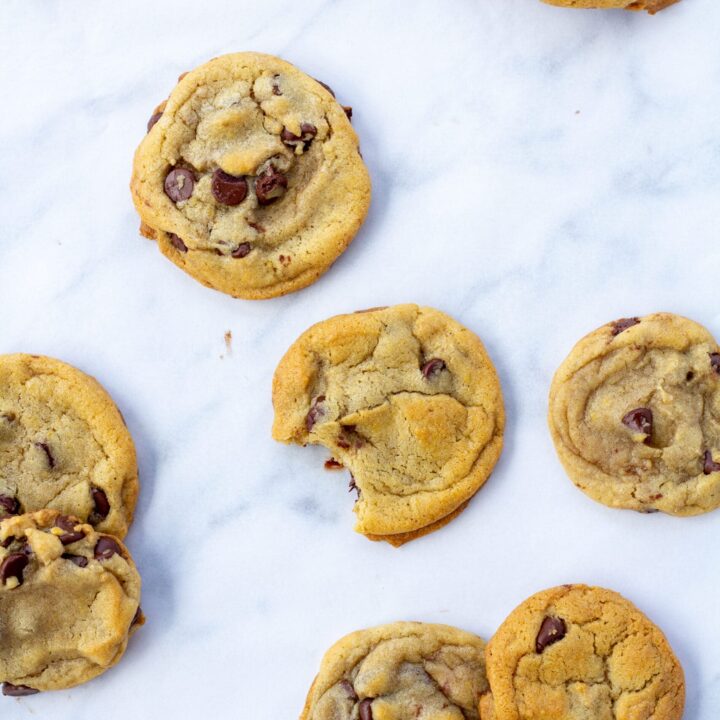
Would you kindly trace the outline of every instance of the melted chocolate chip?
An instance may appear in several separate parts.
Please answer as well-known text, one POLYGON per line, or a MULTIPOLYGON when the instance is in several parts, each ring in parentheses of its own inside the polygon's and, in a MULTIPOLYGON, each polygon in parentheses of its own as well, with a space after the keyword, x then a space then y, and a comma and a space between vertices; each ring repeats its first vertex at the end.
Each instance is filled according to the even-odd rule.
POLYGON ((91 524, 96 525, 106 519, 110 511, 110 503, 104 490, 93 486, 90 491, 94 506, 93 512, 91 514, 89 519, 91 524))
POLYGON ((257 232, 260 233, 264 233, 265 231, 265 227, 258 223, 247 221, 247 224, 251 227, 257 232))
POLYGON ((67 545, 79 541, 85 537, 85 533, 81 530, 75 531, 75 526, 81 524, 80 520, 63 515, 59 515, 55 521, 55 526, 67 532, 58 537, 63 545, 67 545))
POLYGON ((344 467, 342 463, 338 461, 334 458, 330 458, 324 462, 324 466, 326 470, 334 470, 343 469, 344 467))
POLYGON ((326 89, 333 97, 335 97, 335 93, 331 87, 325 83, 321 81, 316 79, 316 82, 326 89))
POLYGON ((193 192, 195 180, 194 174, 188 168, 173 168, 166 176, 164 184, 164 189, 169 198, 175 203, 189 199, 193 192))
POLYGON ((272 203, 279 199, 286 192, 288 185, 288 181, 285 175, 277 170, 273 165, 270 165, 264 173, 255 179, 255 189, 258 202, 262 205, 267 205, 272 203))
POLYGON ((73 563, 77 566, 81 568, 87 567, 89 561, 86 557, 68 553, 64 553, 61 557, 73 563))
POLYGON ((214 172, 212 177, 211 188, 212 195, 218 202, 227 206, 234 206, 238 205, 244 201, 248 193, 248 182, 244 176, 234 176, 229 174, 218 168, 214 172))
POLYGON ((706 476, 715 472, 720 472, 720 463, 714 462, 712 454, 710 451, 705 451, 704 455, 703 464, 703 471, 706 476))
POLYGON ((367 698, 360 702, 359 709, 359 720, 373 720, 372 705, 373 699, 367 698))
POLYGON ((634 432, 647 435, 649 439, 652 434, 653 426, 653 412, 648 408, 637 408, 627 413, 622 419, 622 423, 634 432))
POLYGON ((720 353, 716 352, 709 354, 711 367, 716 373, 720 374, 720 353))
POLYGON ((19 514, 19 510, 20 508, 19 503, 16 498, 5 495, 0 495, 0 518, 19 514))
POLYGON ((536 651, 539 655, 549 646, 561 640, 565 637, 567 630, 566 623, 562 618, 547 616, 542 623, 536 639, 536 651))
POLYGON ((13 536, 8 536, 1 544, 0 542, 0 546, 7 549, 12 543, 16 538, 13 536))
POLYGON ((29 561, 28 555, 23 552, 9 554, 0 565, 0 582, 6 583, 9 578, 13 577, 17 578, 19 585, 22 585, 23 579, 23 572, 29 561))
POLYGON ((55 467, 55 460, 49 446, 46 442, 35 442, 34 444, 38 449, 42 450, 45 454, 49 468, 52 469, 55 467))
POLYGON ((94 550, 94 557, 98 560, 103 560, 111 558, 114 554, 122 554, 121 548, 113 538, 108 536, 103 536, 98 541, 94 550))
POLYGON ((32 695, 39 693, 40 691, 25 685, 15 685, 5 681, 2 686, 2 693, 4 696, 15 697, 20 697, 32 695))
POLYGON ((171 245, 181 252, 185 253, 189 250, 181 238, 173 233, 168 233, 168 239, 171 245))
POLYGON ((159 120, 162 116, 163 112, 155 112, 149 119, 147 125, 147 132, 149 133, 150 131, 159 120))
POLYGON ((272 89, 273 95, 277 96, 281 96, 282 94, 281 90, 280 89, 278 81, 279 79, 279 75, 274 75, 273 80, 272 89))
POLYGON ((613 337, 618 335, 629 328, 640 323, 640 319, 636 317, 632 318, 624 318, 613 322, 612 333, 613 337))
POLYGON ((307 431, 310 432, 318 419, 324 415, 325 411, 321 404, 325 401, 325 395, 321 395, 316 397, 311 406, 306 416, 305 422, 307 431))
POLYGON ((307 123, 303 123, 301 126, 301 135, 296 135, 284 127, 281 133, 281 139, 284 144, 289 147, 295 148, 302 145, 306 151, 312 143, 312 141, 317 134, 317 129, 313 124, 307 123))
POLYGON ((342 680, 340 685, 349 697, 353 702, 357 701, 358 697, 351 683, 346 680, 342 680))
POLYGON ((232 251, 231 256, 237 259, 241 259, 245 257, 252 251, 252 246, 249 242, 245 242, 240 244, 232 251))
POLYGON ((423 364, 421 371, 422 374, 425 379, 430 379, 434 375, 445 369, 446 365, 442 359, 437 358, 433 358, 423 364))
POLYGON ((353 110, 351 106, 341 106, 349 120, 352 120, 353 110))

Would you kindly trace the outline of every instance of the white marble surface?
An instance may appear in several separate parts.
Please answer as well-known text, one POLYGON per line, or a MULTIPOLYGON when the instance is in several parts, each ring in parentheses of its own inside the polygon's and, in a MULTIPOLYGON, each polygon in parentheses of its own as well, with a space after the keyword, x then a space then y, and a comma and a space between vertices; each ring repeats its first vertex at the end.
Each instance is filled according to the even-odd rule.
POLYGON ((26 351, 60 357, 99 377, 120 404, 138 446, 143 484, 137 519, 128 540, 143 575, 147 624, 114 671, 73 691, 2 702, 2 718, 96 719, 217 717, 277 720, 296 717, 325 647, 351 629, 399 619, 447 622, 489 636, 516 603, 536 590, 562 582, 583 581, 613 587, 630 597, 664 628, 688 672, 687 720, 716 720, 720 706, 720 588, 716 555, 720 540, 720 512, 689 520, 614 511, 591 502, 568 481, 555 458, 545 423, 546 395, 553 371, 579 336, 610 319, 662 309, 689 315, 720 335, 718 224, 720 219, 720 2, 687 0, 659 15, 561 10, 530 0, 261 0, 2 1, 0 5, 0 158, 0 264, 1 352, 26 351), (319 283, 287 298, 261 302, 237 301, 201 287, 167 262, 152 243, 140 238, 127 187, 132 155, 154 105, 167 94, 179 73, 215 55, 244 48, 279 54, 332 86, 350 104, 375 186, 370 218, 350 249, 319 283), (346 475, 323 470, 324 451, 277 446, 270 438, 270 385, 274 366, 289 343, 309 324, 338 312, 403 301, 431 304, 449 312, 484 338, 501 374, 509 414, 506 449, 495 474, 461 517, 443 530, 398 550, 355 535, 346 475), (225 350, 224 331, 233 333, 232 352, 225 350))

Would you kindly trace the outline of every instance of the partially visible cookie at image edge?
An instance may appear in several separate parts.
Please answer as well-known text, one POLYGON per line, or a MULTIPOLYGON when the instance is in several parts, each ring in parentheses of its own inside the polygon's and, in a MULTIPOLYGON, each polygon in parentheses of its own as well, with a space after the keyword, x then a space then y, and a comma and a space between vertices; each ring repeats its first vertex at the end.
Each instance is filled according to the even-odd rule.
POLYGON ((167 101, 156 108, 149 124, 149 131, 136 151, 131 182, 132 197, 142 221, 142 233, 155 241, 167 258, 205 285, 237 297, 257 300, 281 295, 306 287, 323 274, 351 242, 367 215, 371 191, 369 175, 359 152, 358 138, 350 123, 351 109, 340 105, 330 88, 277 57, 255 53, 237 53, 219 57, 182 76, 167 101))
POLYGON ((578 342, 556 372, 549 394, 549 426, 558 455, 572 482, 594 499, 609 506, 647 512, 660 511, 675 515, 695 515, 713 510, 720 505, 720 348, 708 330, 692 320, 668 313, 658 313, 642 317, 629 317, 606 324, 578 342))
POLYGON ((0 355, 0 518, 42 509, 47 507, 76 516, 103 531, 123 539, 132 520, 139 488, 136 452, 132 439, 122 416, 112 399, 96 380, 70 365, 50 357, 22 354, 0 355))
POLYGON ((497 373, 479 338, 447 315, 435 309, 410 305, 400 305, 333 317, 310 328, 293 344, 277 367, 273 381, 274 439, 288 443, 325 445, 337 461, 351 472, 352 484, 359 496, 354 508, 357 517, 356 530, 370 538, 398 545, 438 528, 457 515, 488 478, 502 450, 505 417, 502 394, 497 373))
POLYGON ((487 689, 484 659, 485 642, 475 635, 449 626, 414 622, 398 622, 351 633, 336 643, 324 656, 318 673, 309 692, 299 720, 378 720, 382 718, 413 719, 427 717, 478 719, 478 700, 487 689))
POLYGON ((678 720, 682 717, 685 698, 684 672, 663 633, 628 600, 609 590, 581 585, 566 585, 540 592, 520 604, 503 623, 488 644, 486 652, 487 673, 492 695, 485 696, 480 704, 482 720, 608 720, 650 717, 654 720, 678 720))
POLYGON ((117 538, 97 532, 89 525, 54 510, 41 511, 7 518, 0 522, 0 678, 4 695, 17 697, 43 691, 69 688, 91 679, 116 664, 125 652, 129 636, 145 621, 139 607, 141 579, 126 548, 117 538))
POLYGON ((563 7, 571 8, 594 9, 622 9, 634 11, 646 11, 652 15, 680 1, 681 0, 541 0, 547 4, 563 7))

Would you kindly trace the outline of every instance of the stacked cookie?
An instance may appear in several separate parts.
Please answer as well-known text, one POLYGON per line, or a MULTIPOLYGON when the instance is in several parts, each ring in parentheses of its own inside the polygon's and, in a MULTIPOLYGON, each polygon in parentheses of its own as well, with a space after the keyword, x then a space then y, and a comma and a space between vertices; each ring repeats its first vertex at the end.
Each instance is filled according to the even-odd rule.
POLYGON ((542 0, 548 4, 564 7, 577 8, 622 9, 634 11, 646 11, 652 15, 680 1, 678 0, 542 0))
POLYGON ((580 585, 566 585, 538 593, 521 604, 508 617, 487 646, 475 635, 446 626, 417 623, 396 623, 350 634, 328 650, 309 692, 300 720, 412 720, 419 717, 428 720, 611 720, 615 718, 653 718, 657 720, 680 720, 684 709, 684 673, 663 633, 627 600, 612 591, 580 585))
POLYGON ((129 635, 144 621, 140 609, 140 578, 131 556, 121 541, 131 524, 138 492, 138 473, 134 445, 122 417, 109 395, 95 380, 65 363, 46 357, 16 354, 0 356, 0 638, 0 677, 5 695, 17 696, 78 685, 114 665, 124 653, 129 635))
POLYGON ((435 308, 401 305, 334 317, 310 328, 293 344, 279 364, 273 380, 274 438, 285 443, 320 444, 330 449, 335 465, 349 468, 352 486, 359 493, 354 509, 357 516, 356 530, 373 540, 384 540, 396 546, 442 527, 460 513, 489 476, 501 453, 505 421, 502 395, 497 373, 478 336, 435 308))

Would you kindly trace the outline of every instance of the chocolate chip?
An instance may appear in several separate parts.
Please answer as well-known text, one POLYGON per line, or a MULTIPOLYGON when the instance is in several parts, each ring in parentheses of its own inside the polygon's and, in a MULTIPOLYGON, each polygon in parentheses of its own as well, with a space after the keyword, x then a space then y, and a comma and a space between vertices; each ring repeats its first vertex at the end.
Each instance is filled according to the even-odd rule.
POLYGON ((284 174, 276 170, 277 169, 271 164, 262 175, 256 178, 255 185, 255 189, 258 201, 262 205, 268 205, 280 198, 285 192, 288 186, 288 181, 284 174))
POLYGON ((273 82, 272 89, 273 95, 277 96, 281 96, 282 94, 281 90, 280 90, 278 81, 279 79, 279 75, 274 75, 273 78, 273 82))
POLYGON ((343 680, 339 683, 342 688, 353 702, 357 701, 358 697, 351 683, 347 680, 343 680))
POLYGON ((321 81, 316 79, 316 82, 326 89, 333 97, 335 97, 335 93, 331 87, 325 83, 321 81))
POLYGON ((121 548, 113 538, 108 536, 102 536, 97 543, 94 550, 94 557, 98 560, 103 560, 111 558, 114 554, 122 554, 121 548))
POLYGON ((22 585, 23 579, 23 572, 29 561, 28 555, 23 552, 9 554, 0 565, 0 581, 5 584, 9 578, 13 577, 17 578, 19 585, 22 585))
POLYGON ((634 432, 645 434, 648 438, 652 435, 653 425, 653 414, 651 410, 647 408, 637 408, 627 413, 622 419, 622 423, 634 432))
POLYGON ((11 535, 6 538, 1 544, 0 542, 0 546, 7 549, 12 543, 16 538, 15 537, 11 535))
POLYGON ((91 487, 91 495, 94 505, 94 509, 90 516, 89 520, 91 524, 96 525, 106 519, 111 509, 109 501, 104 490, 96 487, 91 487))
POLYGON ((348 492, 356 491, 358 499, 360 498, 361 492, 360 488, 356 484, 354 476, 351 474, 349 483, 348 488, 348 492))
POLYGON ((0 417, 8 422, 13 422, 16 420, 16 416, 14 412, 8 411, 0 413, 0 417))
POLYGON ((709 354, 710 358, 711 367, 716 373, 720 374, 720 353, 717 352, 709 354))
POLYGON ((343 464, 333 458, 329 458, 331 459, 326 460, 324 464, 325 469, 330 470, 336 470, 344 468, 343 464))
POLYGON ((565 637, 567 630, 566 623, 562 618, 546 616, 543 621, 536 639, 536 651, 539 655, 549 646, 561 640, 565 637))
POLYGON ((636 317, 632 318, 624 318, 616 321, 612 323, 613 326, 611 331, 613 336, 617 336, 618 335, 629 328, 640 323, 640 319, 636 317))
POLYGON ((58 537, 63 545, 67 545, 78 541, 84 538, 85 534, 82 530, 78 531, 75 531, 75 526, 81 524, 80 520, 63 515, 59 515, 55 521, 55 526, 66 531, 66 532, 58 537))
POLYGON ((690 382, 691 381, 694 379, 694 372, 692 371, 688 371, 686 374, 686 381, 690 382))
POLYGON ((320 395, 315 398, 306 416, 305 422, 307 431, 310 432, 320 417, 322 417, 325 413, 325 409, 321 406, 325 399, 325 395, 320 395))
POLYGON ((138 624, 144 624, 144 618, 141 607, 139 605, 129 627, 131 628, 138 624))
POLYGON ((87 567, 89 561, 86 557, 68 553, 64 553, 61 557, 72 562, 77 566, 81 568, 87 567))
POLYGON ((19 514, 19 510, 20 508, 19 503, 16 498, 5 495, 0 495, 0 518, 19 514))
POLYGON ((265 227, 258 223, 247 221, 247 224, 259 233, 264 233, 265 231, 265 227))
POLYGON ((704 455, 703 464, 703 471, 706 476, 715 472, 720 472, 720 463, 714 462, 712 454, 710 451, 705 451, 704 455))
POLYGON ((367 698, 360 702, 359 709, 359 720, 373 720, 372 705, 373 699, 367 698))
POLYGON ((193 192, 195 180, 194 174, 188 168, 174 168, 167 174, 164 184, 164 189, 169 198, 175 203, 189 199, 193 192))
POLYGON ((229 206, 236 206, 243 202, 247 196, 248 192, 248 184, 245 176, 234 176, 229 174, 218 168, 213 173, 211 185, 211 192, 215 199, 220 203, 229 206))
POLYGON ((425 379, 430 379, 434 375, 445 369, 446 365, 442 359, 437 358, 433 358, 423 364, 421 371, 422 374, 425 379))
POLYGON ((2 694, 5 696, 16 697, 20 697, 32 695, 39 693, 40 691, 25 685, 15 685, 5 681, 2 686, 2 694))
POLYGON ((168 233, 168 238, 171 245, 181 252, 185 253, 189 250, 181 238, 173 233, 168 233))
POLYGON ((252 246, 249 242, 245 242, 240 244, 232 251, 231 256, 237 259, 241 259, 245 257, 252 251, 252 246))
POLYGON ((149 119, 147 125, 147 132, 149 133, 150 131, 159 120, 162 116, 163 112, 155 112, 149 119))
POLYGON ((353 110, 351 106, 341 106, 345 113, 348 119, 351 120, 353 114, 353 110))
POLYGON ((295 148, 302 144, 305 150, 309 148, 314 138, 317 134, 317 129, 313 124, 307 123, 303 123, 301 126, 301 135, 296 135, 284 127, 281 133, 281 141, 287 146, 295 148))
POLYGON ((55 468, 55 460, 49 446, 46 442, 35 442, 34 445, 45 453, 48 465, 50 469, 55 468))

